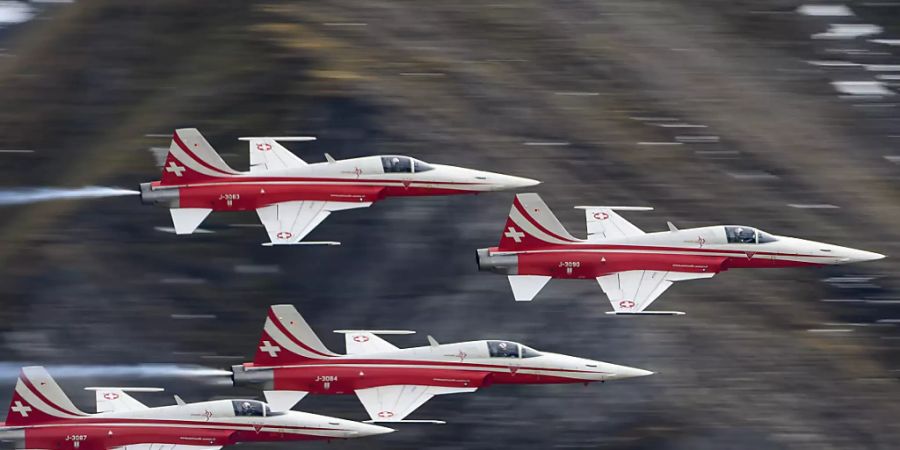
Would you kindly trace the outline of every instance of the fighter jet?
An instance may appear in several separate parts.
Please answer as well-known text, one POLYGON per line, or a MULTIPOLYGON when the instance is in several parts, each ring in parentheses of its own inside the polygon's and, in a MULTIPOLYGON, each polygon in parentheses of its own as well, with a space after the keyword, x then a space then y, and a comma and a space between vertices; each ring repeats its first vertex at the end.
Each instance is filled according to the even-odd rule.
POLYGON ((192 234, 212 211, 256 211, 271 240, 265 245, 316 244, 339 245, 334 241, 314 242, 301 240, 333 212, 371 206, 374 202, 390 197, 472 194, 538 185, 536 180, 439 164, 431 164, 403 155, 370 156, 337 161, 326 153, 326 162, 309 164, 280 145, 277 141, 309 141, 312 137, 254 137, 240 138, 249 142, 250 154, 250 172, 239 172, 229 167, 196 129, 177 129, 164 162, 161 180, 139 184, 143 203, 160 205, 170 208, 176 234, 192 234))
POLYGON ((435 395, 471 392, 492 384, 555 384, 599 382, 651 375, 650 371, 537 350, 518 343, 502 340, 485 340, 446 344, 441 344, 428 335, 429 346, 400 349, 378 336, 388 334, 409 334, 415 332, 403 330, 335 330, 345 335, 346 355, 339 355, 327 349, 294 307, 290 305, 275 305, 270 308, 253 362, 232 367, 234 384, 263 384, 268 402, 287 410, 308 394, 356 394, 373 422, 417 422, 444 423, 436 420, 404 420, 414 411, 435 395))
POLYGON ((843 264, 884 259, 882 254, 795 238, 770 234, 748 226, 723 225, 679 230, 669 221, 669 231, 646 233, 617 214, 616 210, 650 210, 646 207, 576 206, 586 212, 587 239, 578 239, 570 235, 543 201, 536 193, 516 195, 497 247, 477 249, 476 257, 479 270, 507 274, 516 301, 531 301, 551 279, 596 279, 615 310, 608 314, 684 314, 678 311, 646 311, 647 307, 663 293, 673 282, 709 278, 720 272, 734 268, 775 268, 843 264))
POLYGON ((127 388, 89 388, 96 391, 97 414, 89 414, 81 411, 74 405, 43 367, 24 367, 21 372, 13 394, 6 421, 0 427, 0 439, 19 441, 23 448, 47 450, 105 450, 114 449, 217 450, 224 446, 245 442, 269 442, 355 438, 390 433, 391 428, 299 412, 274 410, 267 404, 254 400, 220 400, 186 404, 176 395, 177 405, 149 408, 126 393, 127 388))

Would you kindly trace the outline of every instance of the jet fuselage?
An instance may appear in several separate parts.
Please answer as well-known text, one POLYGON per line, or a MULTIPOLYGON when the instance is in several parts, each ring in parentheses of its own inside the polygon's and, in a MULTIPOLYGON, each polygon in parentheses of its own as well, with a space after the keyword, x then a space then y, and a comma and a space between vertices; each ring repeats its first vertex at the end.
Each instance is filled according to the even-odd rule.
POLYGON ((419 385, 466 388, 476 388, 496 384, 558 384, 595 382, 649 375, 650 371, 553 353, 535 351, 523 345, 507 341, 472 341, 467 342, 401 349, 389 352, 334 356, 288 364, 259 360, 234 367, 235 382, 256 382, 271 383, 273 389, 302 391, 318 394, 351 394, 360 389, 394 385, 419 385), (510 350, 503 353, 498 350, 500 345, 510 350))
MULTIPOLYGON (((777 268, 832 265, 880 259, 880 254, 829 244, 783 236, 772 236, 749 227, 733 226, 711 226, 600 240, 579 240, 561 243, 538 242, 524 250, 503 250, 497 247, 482 249, 477 252, 479 268, 508 275, 542 275, 563 279, 589 279, 619 272, 641 270, 694 273, 715 273, 734 268, 777 268), (727 228, 737 228, 754 232, 756 236, 744 242, 729 242, 727 228)), ((523 240, 531 236, 519 236, 515 230, 505 232, 523 240)))

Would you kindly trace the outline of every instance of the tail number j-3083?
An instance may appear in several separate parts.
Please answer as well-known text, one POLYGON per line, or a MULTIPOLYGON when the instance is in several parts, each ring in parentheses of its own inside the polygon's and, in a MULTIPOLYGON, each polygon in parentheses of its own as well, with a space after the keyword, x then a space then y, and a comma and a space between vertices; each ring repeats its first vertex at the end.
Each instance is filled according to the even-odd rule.
POLYGON ((219 197, 219 201, 226 201, 226 203, 229 207, 232 206, 234 201, 240 199, 240 194, 221 194, 219 197))

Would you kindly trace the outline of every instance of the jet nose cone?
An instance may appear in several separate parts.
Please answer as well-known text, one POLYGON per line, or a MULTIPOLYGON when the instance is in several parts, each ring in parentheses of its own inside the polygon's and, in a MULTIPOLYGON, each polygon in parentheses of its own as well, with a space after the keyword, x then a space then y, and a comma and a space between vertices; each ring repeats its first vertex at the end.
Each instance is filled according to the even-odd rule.
POLYGON ((528 178, 520 177, 511 177, 515 179, 512 188, 522 188, 535 186, 541 184, 541 181, 528 178))
POLYGON ((486 177, 492 185, 492 190, 511 190, 534 186, 540 184, 540 181, 528 178, 499 174, 490 174, 486 177))
POLYGON ((647 376, 655 374, 654 372, 642 369, 632 367, 622 366, 616 366, 613 372, 615 379, 622 379, 647 376))
POLYGON ((873 252, 848 248, 841 252, 843 257, 841 262, 846 263, 851 263, 871 261, 879 260, 885 258, 885 255, 873 252))
POLYGON ((883 259, 886 257, 885 255, 873 252, 863 251, 860 252, 864 254, 860 257, 860 261, 873 261, 883 259))
POLYGON ((391 433, 395 431, 394 429, 382 426, 362 423, 358 423, 355 428, 355 432, 353 437, 362 437, 379 435, 391 433))

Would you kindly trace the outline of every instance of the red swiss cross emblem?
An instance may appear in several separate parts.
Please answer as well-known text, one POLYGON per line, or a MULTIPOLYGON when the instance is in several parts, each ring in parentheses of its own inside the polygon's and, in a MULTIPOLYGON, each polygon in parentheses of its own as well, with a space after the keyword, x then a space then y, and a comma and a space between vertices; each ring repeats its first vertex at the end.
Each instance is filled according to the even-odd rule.
POLYGON ((605 220, 609 218, 609 214, 605 212, 595 212, 593 215, 594 219, 599 220, 605 220))
POLYGON ((103 394, 103 398, 107 400, 114 400, 119 398, 119 394, 112 392, 107 392, 103 394))
POLYGON ((272 148, 271 144, 267 143, 260 143, 256 145, 256 148, 260 151, 270 151, 272 148))
POLYGON ((619 302, 620 309, 621 308, 626 309, 630 309, 634 307, 635 306, 635 302, 630 300, 624 300, 619 302))
POLYGON ((381 411, 377 413, 377 416, 381 418, 389 418, 394 416, 394 413, 390 411, 381 411))
POLYGON ((360 342, 360 343, 369 341, 369 337, 364 335, 357 335, 353 337, 353 340, 356 342, 360 342))
POLYGON ((277 233, 276 236, 278 239, 289 239, 292 237, 292 233, 287 231, 284 231, 277 233))

